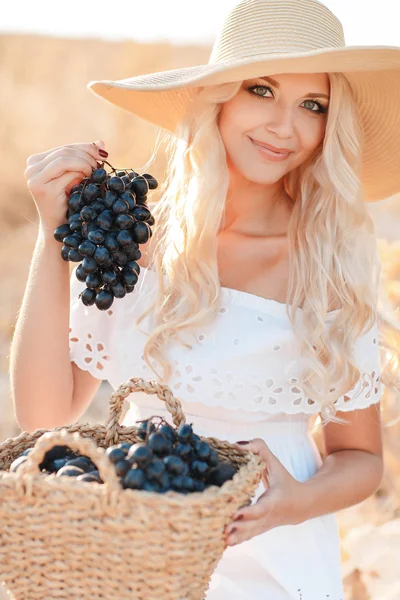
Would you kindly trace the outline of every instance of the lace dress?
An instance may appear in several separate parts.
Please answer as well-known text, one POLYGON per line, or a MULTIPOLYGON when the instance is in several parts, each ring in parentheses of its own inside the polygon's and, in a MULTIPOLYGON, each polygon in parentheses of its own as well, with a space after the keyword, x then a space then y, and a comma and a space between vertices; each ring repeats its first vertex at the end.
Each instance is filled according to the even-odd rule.
MULTIPOLYGON (((319 412, 316 404, 304 395, 296 385, 301 366, 300 356, 287 314, 285 304, 248 293, 223 287, 220 312, 212 324, 190 335, 187 339, 193 346, 191 350, 172 340, 168 346, 168 356, 174 367, 173 377, 168 384, 176 397, 180 399, 185 415, 199 435, 213 436, 233 442, 261 437, 288 471, 300 482, 313 476, 323 463, 310 429, 319 412)), ((212 576, 205 600, 344 600, 340 560, 340 539, 336 515, 332 513, 295 525, 277 527, 246 542, 227 548, 212 576)), ((99 311, 95 306, 85 307, 77 297, 86 285, 77 280, 73 270, 71 277, 70 343, 71 360, 98 379, 107 380, 115 390, 131 377, 156 378, 143 359, 143 349, 147 336, 139 330, 152 331, 151 314, 136 328, 135 321, 153 300, 158 284, 157 274, 151 270, 142 268, 134 292, 115 302, 108 311, 99 311)), ((362 374, 355 387, 337 401, 338 411, 361 409, 379 401, 382 394, 377 325, 355 343, 355 355, 362 374), (372 376, 372 387, 366 373, 372 376)), ((162 415, 171 423, 170 415, 157 397, 137 392, 129 396, 130 407, 122 424, 130 425, 153 414, 162 415)), ((262 481, 253 499, 254 503, 264 490, 262 481)))

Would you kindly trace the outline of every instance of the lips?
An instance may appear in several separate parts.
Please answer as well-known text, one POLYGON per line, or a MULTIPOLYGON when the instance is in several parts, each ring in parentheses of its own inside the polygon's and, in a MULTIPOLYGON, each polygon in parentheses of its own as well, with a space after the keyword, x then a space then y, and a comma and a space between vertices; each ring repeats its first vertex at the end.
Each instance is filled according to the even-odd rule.
POLYGON ((282 155, 289 154, 293 151, 292 150, 284 148, 278 148, 268 144, 259 141, 254 139, 250 138, 254 143, 258 145, 266 148, 271 151, 282 155))

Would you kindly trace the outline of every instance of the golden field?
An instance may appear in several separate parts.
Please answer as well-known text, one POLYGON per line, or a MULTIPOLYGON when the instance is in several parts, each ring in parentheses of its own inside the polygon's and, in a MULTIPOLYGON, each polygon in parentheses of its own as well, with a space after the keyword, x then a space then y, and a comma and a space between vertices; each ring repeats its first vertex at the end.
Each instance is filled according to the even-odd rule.
MULTIPOLYGON (((0 441, 18 435, 20 430, 15 421, 8 380, 9 349, 29 270, 30 262, 37 235, 38 221, 35 206, 26 186, 23 174, 28 156, 57 146, 80 141, 104 140, 110 154, 109 160, 116 167, 131 167, 139 171, 151 155, 158 132, 155 127, 104 102, 85 89, 87 82, 94 79, 114 79, 208 62, 210 48, 198 46, 175 46, 167 44, 139 44, 132 42, 107 42, 99 40, 70 40, 36 36, 2 35, 0 39, 0 71, 1 83, 0 106, 0 139, 1 143, 0 180, 3 184, 0 199, 0 267, 2 292, 0 302, 0 383, 1 397, 0 441)), ((359 505, 338 513, 341 531, 343 575, 346 587, 346 600, 400 600, 400 578, 398 569, 400 556, 400 423, 389 424, 400 412, 392 397, 386 394, 382 404, 384 424, 385 474, 380 487, 375 495, 359 505)), ((400 243, 396 241, 400 232, 400 196, 370 207, 379 239, 383 269, 382 285, 388 311, 400 306, 400 243)), ((103 423, 107 414, 107 401, 112 389, 105 382, 80 422, 103 423)), ((151 173, 161 181, 165 164, 162 147, 151 173)), ((315 438, 323 453, 321 435, 317 431, 315 438)), ((152 197, 157 200, 157 189, 152 197)))

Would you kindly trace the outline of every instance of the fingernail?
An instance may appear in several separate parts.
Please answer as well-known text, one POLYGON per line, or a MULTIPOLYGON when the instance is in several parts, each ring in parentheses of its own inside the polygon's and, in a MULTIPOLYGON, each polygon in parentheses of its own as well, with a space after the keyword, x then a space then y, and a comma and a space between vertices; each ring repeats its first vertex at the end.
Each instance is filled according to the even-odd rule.
POLYGON ((241 445, 245 445, 249 443, 248 441, 236 441, 238 442, 234 442, 241 445))
POLYGON ((107 156, 108 158, 108 152, 105 151, 101 149, 98 150, 98 151, 100 155, 101 156, 106 158, 107 156))

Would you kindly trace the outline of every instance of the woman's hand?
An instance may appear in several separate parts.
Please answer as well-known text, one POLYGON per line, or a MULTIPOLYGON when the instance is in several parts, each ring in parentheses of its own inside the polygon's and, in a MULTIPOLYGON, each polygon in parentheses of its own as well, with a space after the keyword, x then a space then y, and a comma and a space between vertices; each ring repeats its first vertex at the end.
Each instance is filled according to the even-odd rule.
POLYGON ((303 497, 303 484, 294 478, 270 450, 263 440, 257 438, 249 441, 246 445, 233 444, 240 450, 249 450, 258 455, 266 462, 266 468, 262 478, 266 491, 260 496, 255 504, 242 508, 235 513, 233 522, 224 529, 227 536, 227 545, 239 544, 278 526, 300 524, 303 520, 305 501, 303 497))
POLYGON ((104 142, 99 141, 94 143, 79 143, 58 147, 38 154, 32 155, 27 159, 27 167, 24 173, 30 191, 39 214, 41 223, 52 232, 57 227, 66 221, 67 199, 72 187, 86 177, 91 175, 93 169, 98 169, 98 161, 102 161, 108 153, 103 154, 99 152, 104 149, 104 142))

